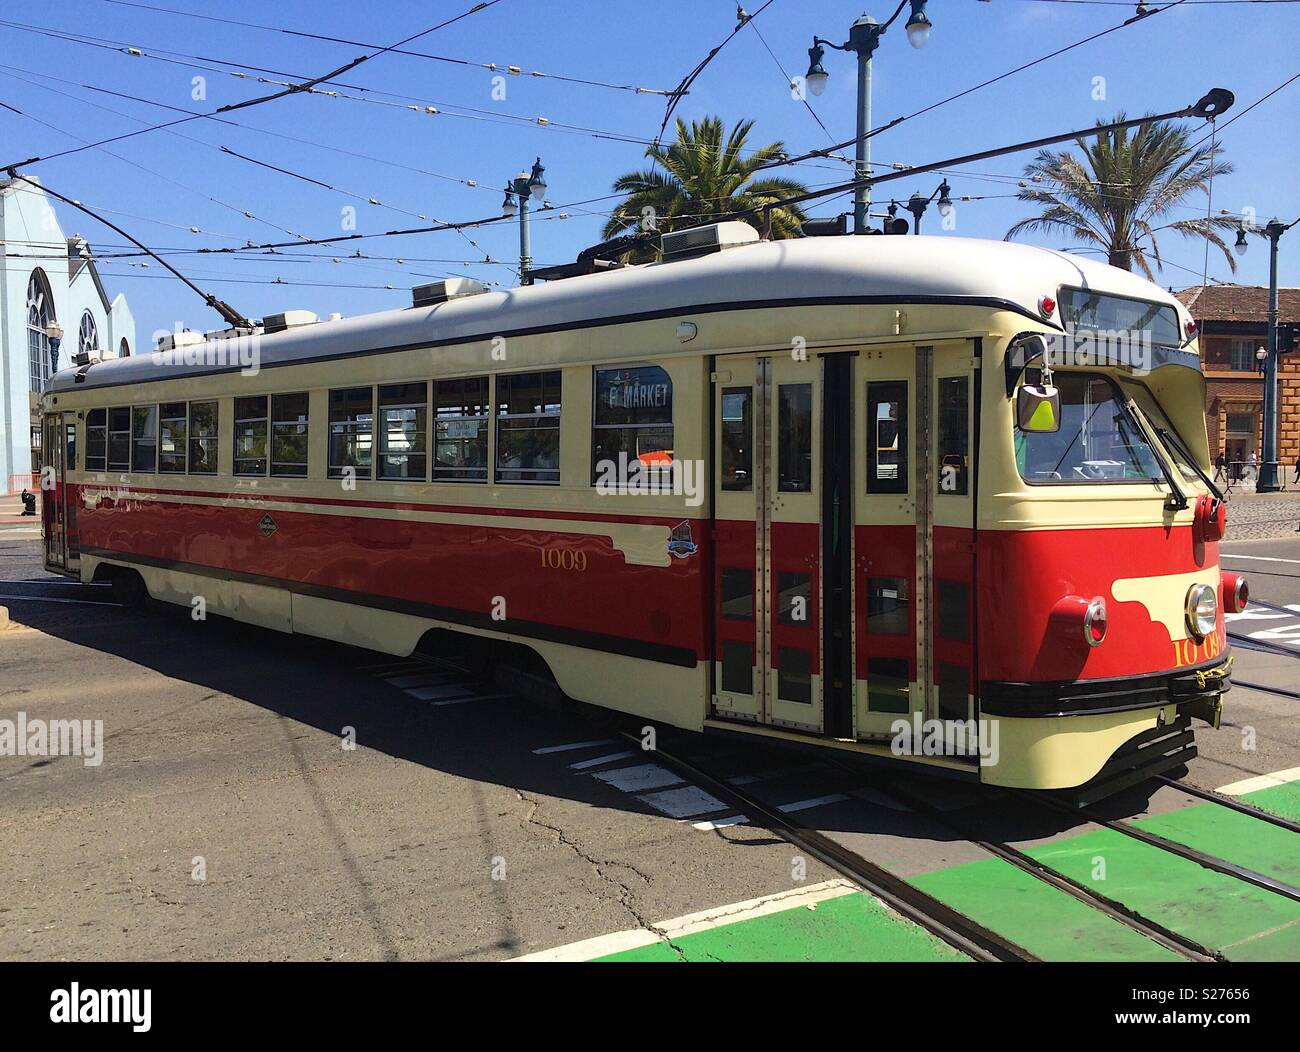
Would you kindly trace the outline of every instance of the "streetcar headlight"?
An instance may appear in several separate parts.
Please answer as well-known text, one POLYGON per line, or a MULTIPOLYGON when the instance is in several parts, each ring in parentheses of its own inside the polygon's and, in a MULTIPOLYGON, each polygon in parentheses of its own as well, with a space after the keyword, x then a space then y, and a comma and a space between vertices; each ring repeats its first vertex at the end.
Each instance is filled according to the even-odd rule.
POLYGON ((1213 588, 1205 584, 1195 584, 1188 590, 1185 608, 1187 626, 1191 634, 1199 640, 1213 632, 1216 624, 1217 608, 1217 597, 1213 588))

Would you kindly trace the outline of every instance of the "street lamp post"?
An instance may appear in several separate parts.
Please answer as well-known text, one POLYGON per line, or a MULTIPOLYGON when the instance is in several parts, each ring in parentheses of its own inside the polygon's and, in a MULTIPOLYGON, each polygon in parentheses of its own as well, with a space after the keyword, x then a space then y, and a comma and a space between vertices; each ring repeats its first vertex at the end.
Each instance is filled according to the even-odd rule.
MULTIPOLYGON (((883 25, 865 13, 852 24, 847 42, 840 45, 816 36, 808 52, 810 62, 804 81, 815 96, 822 95, 829 76, 823 64, 825 45, 837 50, 854 52, 858 57, 857 80, 857 118, 855 164, 855 181, 866 180, 870 175, 871 91, 871 60, 880 39, 910 1, 911 11, 906 27, 909 41, 913 48, 922 48, 928 40, 931 24, 925 13, 926 0, 901 0, 895 12, 883 25)), ((860 185, 855 190, 854 219, 854 234, 868 234, 867 222, 871 196, 869 185, 860 185)))
POLYGON ((931 201, 938 197, 938 207, 941 215, 947 217, 953 209, 953 203, 950 197, 950 187, 945 178, 939 185, 928 197, 918 191, 913 194, 905 207, 915 218, 913 233, 919 234, 922 217, 931 201))
POLYGON ((530 172, 521 172, 511 181, 507 183, 502 208, 503 213, 508 216, 519 214, 520 284, 531 284, 532 261, 530 240, 529 207, 530 200, 543 201, 547 186, 544 177, 544 167, 538 157, 530 172))
POLYGON ((1239 256, 1244 255, 1247 247, 1246 235, 1248 231, 1267 238, 1270 243, 1270 281, 1268 305, 1268 332, 1266 354, 1264 361, 1264 398, 1261 452, 1256 488, 1256 492, 1277 492, 1281 489, 1278 470, 1278 385, 1279 347, 1278 332, 1279 310, 1278 275, 1278 249, 1281 236, 1300 221, 1300 218, 1287 225, 1274 216, 1263 229, 1242 225, 1239 229, 1234 248, 1239 256))

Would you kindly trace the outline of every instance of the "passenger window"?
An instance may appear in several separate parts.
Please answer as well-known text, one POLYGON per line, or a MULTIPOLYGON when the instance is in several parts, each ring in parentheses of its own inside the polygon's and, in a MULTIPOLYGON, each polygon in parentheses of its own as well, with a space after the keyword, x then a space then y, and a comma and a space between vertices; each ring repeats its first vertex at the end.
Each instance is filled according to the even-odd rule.
POLYGON ((805 649, 780 647, 777 650, 777 695, 779 700, 805 704, 812 704, 811 652, 805 649))
POLYGON ((268 467, 268 395, 238 398, 234 399, 235 429, 234 475, 266 475, 268 467))
POLYGON ((908 385, 906 381, 868 382, 867 389, 867 493, 903 494, 908 492, 909 479, 908 456, 908 385))
POLYGON ((910 711, 910 674, 909 663, 906 659, 870 657, 867 663, 868 693, 868 709, 873 712, 903 714, 910 711))
POLYGON ((655 365, 594 370, 592 482, 609 477, 653 489, 670 488, 672 483, 673 444, 673 389, 671 380, 665 370, 655 365))
POLYGON ((504 483, 529 483, 558 484, 560 480, 559 456, 560 452, 561 371, 501 375, 497 377, 496 458, 496 481, 504 483))
POLYGON ((75 424, 65 424, 65 448, 66 452, 65 463, 65 471, 70 472, 77 470, 77 429, 75 424))
POLYGON ((372 474, 374 412, 372 387, 333 390, 329 391, 329 478, 344 478, 349 469, 355 472, 355 478, 370 479, 372 474))
POLYGON ((779 572, 778 577, 777 620, 779 624, 805 626, 812 624, 811 595, 811 576, 805 573, 791 572, 779 572))
POLYGON ((724 640, 721 644, 722 670, 721 683, 723 692, 748 695, 753 694, 753 677, 754 649, 751 644, 724 640))
POLYGON ((750 388, 727 388, 722 392, 721 450, 722 454, 721 473, 721 488, 725 491, 751 491, 753 486, 752 473, 752 428, 751 405, 752 392, 750 388))
POLYGON ((723 618, 737 620, 752 620, 754 612, 754 571, 746 568, 722 568, 721 573, 721 612, 723 618))
POLYGON ((908 634, 910 627, 908 592, 908 580, 904 578, 886 577, 868 577, 867 582, 866 609, 866 621, 867 631, 872 634, 908 634))
POLYGON ((306 477, 308 473, 309 425, 309 395, 305 392, 271 396, 271 475, 279 477, 306 477))
POLYGON ((86 471, 106 471, 107 461, 107 409, 93 409, 87 413, 87 438, 86 471))
POLYGON ((426 382, 384 385, 379 388, 380 418, 380 445, 379 478, 392 480, 424 480, 426 476, 427 456, 427 406, 428 390, 426 382))
POLYGON ((214 401, 189 403, 189 474, 218 474, 218 449, 219 427, 218 403, 214 401))
POLYGON ((965 377, 948 377, 938 379, 938 494, 943 495, 966 495, 968 490, 969 411, 968 400, 969 380, 965 377))
POLYGON ((812 488, 812 384, 789 384, 778 387, 778 489, 782 492, 810 492, 812 488))
POLYGON ((488 378, 484 376, 434 381, 435 440, 434 481, 486 481, 488 474, 488 420, 490 403, 488 378))
POLYGON ((159 451, 159 473, 173 473, 182 474, 186 473, 187 426, 186 403, 163 403, 159 408, 160 418, 159 451))
POLYGON ((157 458, 158 412, 157 406, 151 405, 132 408, 132 471, 152 473, 156 470, 157 458))
POLYGON ((129 471, 130 463, 131 412, 128 407, 109 409, 108 414, 108 469, 118 471, 129 471))

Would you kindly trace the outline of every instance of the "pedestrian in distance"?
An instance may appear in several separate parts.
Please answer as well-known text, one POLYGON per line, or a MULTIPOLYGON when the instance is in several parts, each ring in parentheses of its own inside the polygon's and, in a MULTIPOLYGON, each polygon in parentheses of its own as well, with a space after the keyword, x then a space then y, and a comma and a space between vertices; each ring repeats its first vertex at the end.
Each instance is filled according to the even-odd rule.
MULTIPOLYGON (((1226 479, 1226 474, 1225 470, 1226 464, 1226 457, 1221 450, 1216 456, 1215 461, 1215 468, 1214 481, 1222 481, 1226 479)), ((1298 464, 1300 464, 1300 458, 1298 458, 1298 464)))
POLYGON ((1258 460, 1256 451, 1252 449, 1249 454, 1248 461, 1251 480, 1258 481, 1258 460))

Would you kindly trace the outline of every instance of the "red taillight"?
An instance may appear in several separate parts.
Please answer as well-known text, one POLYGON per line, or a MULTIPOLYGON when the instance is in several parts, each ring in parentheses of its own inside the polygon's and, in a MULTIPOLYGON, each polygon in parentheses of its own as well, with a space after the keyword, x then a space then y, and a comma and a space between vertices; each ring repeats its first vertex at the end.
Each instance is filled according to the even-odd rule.
POLYGON ((1244 575, 1229 572, 1222 574, 1222 605, 1225 613, 1241 613, 1249 602, 1249 588, 1247 580, 1244 575))
POLYGON ((1087 600, 1077 595, 1068 595, 1057 601, 1051 612, 1050 621, 1059 628, 1067 639, 1077 640, 1081 638, 1090 647, 1099 646, 1105 640, 1107 632, 1107 611, 1105 599, 1100 596, 1087 600))
POLYGON ((1088 604, 1084 617, 1084 632, 1086 642, 1093 647, 1099 646, 1105 639, 1107 630, 1107 614, 1105 600, 1101 597, 1096 597, 1088 604))
POLYGON ((1056 302, 1053 297, 1045 295, 1040 297, 1038 303, 1038 307, 1041 313, 1046 317, 1051 316, 1056 310, 1056 302))

